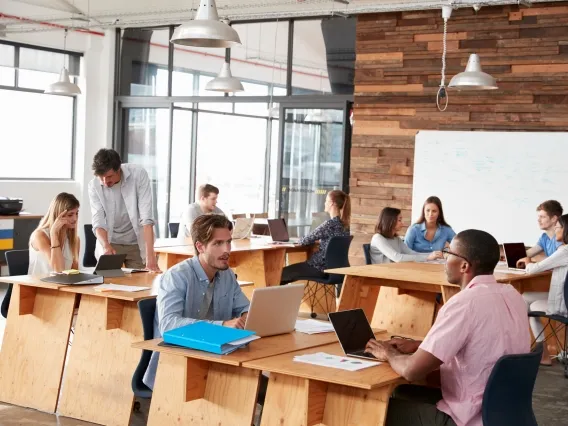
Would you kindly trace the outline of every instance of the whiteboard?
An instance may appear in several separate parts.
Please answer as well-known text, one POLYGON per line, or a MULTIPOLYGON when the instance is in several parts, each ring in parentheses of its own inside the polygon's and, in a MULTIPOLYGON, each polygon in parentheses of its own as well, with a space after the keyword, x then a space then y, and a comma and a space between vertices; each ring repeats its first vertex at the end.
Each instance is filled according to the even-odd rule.
POLYGON ((534 245, 542 233, 538 226, 536 208, 542 201, 555 198, 564 208, 564 213, 568 213, 568 133, 550 132, 469 132, 447 131, 421 131, 416 135, 412 212, 413 221, 417 220, 427 197, 434 195, 441 199, 446 220, 456 232, 466 229, 480 229, 489 232, 500 242, 522 242, 530 246, 534 245))

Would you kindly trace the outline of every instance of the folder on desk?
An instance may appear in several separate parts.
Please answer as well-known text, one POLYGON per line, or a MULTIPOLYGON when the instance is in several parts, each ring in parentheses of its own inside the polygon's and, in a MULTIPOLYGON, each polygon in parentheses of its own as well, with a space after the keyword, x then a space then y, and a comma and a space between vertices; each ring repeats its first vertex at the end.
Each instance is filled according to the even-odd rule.
POLYGON ((246 344, 251 336, 256 333, 253 331, 231 328, 202 321, 164 332, 163 339, 165 343, 218 354, 226 354, 230 353, 246 344))

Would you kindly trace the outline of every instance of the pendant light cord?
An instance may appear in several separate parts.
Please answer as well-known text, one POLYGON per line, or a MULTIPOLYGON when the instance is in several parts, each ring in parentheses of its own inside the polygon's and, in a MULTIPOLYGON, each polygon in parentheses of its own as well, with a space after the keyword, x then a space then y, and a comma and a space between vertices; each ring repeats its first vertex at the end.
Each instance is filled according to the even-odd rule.
POLYGON ((444 112, 447 108, 449 99, 448 98, 448 94, 445 85, 446 56, 447 50, 447 27, 448 19, 444 18, 443 44, 442 64, 441 83, 439 89, 437 93, 436 101, 439 111, 444 112), (445 105, 440 104, 442 99, 445 99, 445 105))

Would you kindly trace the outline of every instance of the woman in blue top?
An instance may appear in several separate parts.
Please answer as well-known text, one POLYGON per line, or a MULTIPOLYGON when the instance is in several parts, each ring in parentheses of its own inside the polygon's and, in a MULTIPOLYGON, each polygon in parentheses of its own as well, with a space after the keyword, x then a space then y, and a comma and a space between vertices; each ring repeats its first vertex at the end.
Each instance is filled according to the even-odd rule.
POLYGON ((441 251, 453 238, 456 235, 452 228, 446 223, 444 216, 441 202, 439 198, 435 196, 431 196, 425 201, 420 218, 406 233, 405 242, 409 248, 417 252, 424 253, 429 253, 433 251, 441 251))

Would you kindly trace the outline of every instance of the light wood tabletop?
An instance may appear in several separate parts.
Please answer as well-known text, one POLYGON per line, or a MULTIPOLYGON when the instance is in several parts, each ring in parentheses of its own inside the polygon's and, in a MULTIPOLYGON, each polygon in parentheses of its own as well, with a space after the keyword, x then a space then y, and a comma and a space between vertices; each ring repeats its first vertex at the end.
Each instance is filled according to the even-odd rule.
POLYGON ((245 347, 226 355, 221 355, 175 346, 160 346, 159 344, 163 342, 163 338, 139 342, 132 344, 133 348, 155 351, 180 356, 189 357, 206 361, 211 361, 235 366, 239 366, 246 362, 258 359, 318 346, 326 345, 333 342, 337 342, 337 338, 334 332, 310 335, 298 332, 293 332, 280 335, 261 338, 253 341, 245 347))
MULTIPOLYGON (((377 366, 353 372, 298 362, 294 361, 294 356, 311 354, 322 352, 333 355, 346 356, 338 342, 312 348, 305 349, 274 356, 243 362, 244 367, 309 379, 369 390, 390 384, 401 382, 401 376, 394 372, 388 363, 381 363, 377 366)), ((384 332, 376 333, 377 340, 388 340, 390 335, 384 332)))

